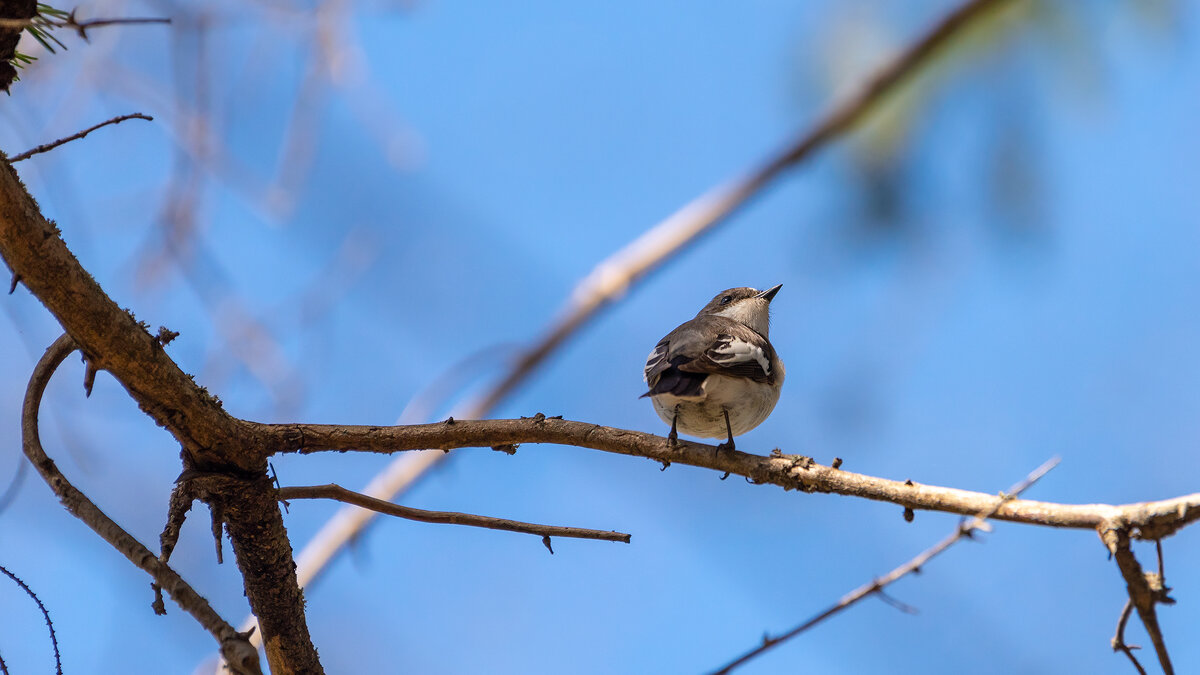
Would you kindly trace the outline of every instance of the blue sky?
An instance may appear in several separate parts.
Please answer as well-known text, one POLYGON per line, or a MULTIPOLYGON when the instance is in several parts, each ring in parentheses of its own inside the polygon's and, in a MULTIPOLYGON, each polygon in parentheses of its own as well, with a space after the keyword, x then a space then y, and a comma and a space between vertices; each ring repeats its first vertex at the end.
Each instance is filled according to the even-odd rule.
MULTIPOLYGON (((437 2, 351 7, 336 27, 337 82, 296 106, 310 55, 312 15, 259 8, 247 17, 219 11, 205 40, 206 87, 197 89, 184 5, 109 5, 97 14, 176 15, 176 26, 108 29, 29 70, 6 103, 0 139, 10 154, 134 109, 157 119, 127 122, 17 166, 76 254, 120 305, 183 334, 168 351, 235 414, 253 419, 388 424, 424 389, 480 351, 498 360, 538 334, 592 266, 703 190, 753 165, 819 116, 834 95, 952 6, 930 0, 898 8, 870 2, 525 3, 515 7, 437 2), (159 252, 182 111, 208 107, 222 158, 200 169, 192 273, 159 252), (298 109, 312 163, 282 151, 298 109), (283 200, 266 190, 282 162, 299 173, 283 200)), ((813 158, 606 310, 496 412, 502 417, 542 413, 665 434, 641 392, 640 367, 655 342, 725 286, 781 284, 770 335, 789 370, 781 401, 768 421, 738 440, 739 450, 764 454, 776 447, 873 475, 997 493, 1055 454, 1064 460, 1029 496, 1060 502, 1132 502, 1194 493, 1200 427, 1200 277, 1195 158, 1200 157, 1197 10, 1181 2, 1162 10, 1045 2, 1036 14, 1012 15, 952 53, 867 130, 813 158)), ((557 540, 553 557, 532 536, 396 521, 378 522, 308 595, 310 627, 329 673, 706 672, 815 613, 944 537, 958 518, 925 512, 906 524, 897 506, 720 480, 711 472, 562 447, 525 445, 514 455, 463 449, 401 500, 407 505, 632 532, 632 545, 557 540)), ((1132 667, 1109 649, 1125 586, 1095 534, 1000 524, 979 543, 965 542, 889 592, 920 612, 910 616, 872 599, 749 665, 741 672, 1128 673, 1132 667)), ((191 673, 213 651, 212 639, 170 603, 167 618, 152 615, 148 580, 60 508, 46 486, 31 477, 0 519, 0 562, 32 586, 52 612, 68 672, 191 673)), ((176 446, 104 375, 84 400, 73 358, 50 386, 43 423, 48 453, 111 515, 147 544, 156 542, 179 463, 176 446)), ((5 300, 0 363, 0 475, 12 475, 20 458, 17 413, 30 367, 59 329, 23 289, 5 300)), ((1179 673, 1198 668, 1196 537, 1190 530, 1164 541, 1168 581, 1180 602, 1159 615, 1179 673)), ((215 565, 204 509, 196 508, 173 558, 178 570, 232 622, 247 611, 234 564, 215 565)), ((42 672, 50 661, 45 628, 30 601, 0 582, 5 619, 0 651, 13 672, 42 672)), ((281 483, 363 485, 389 458, 349 454, 275 460, 281 483)), ((285 519, 297 549, 335 509, 332 503, 294 503, 285 519)), ((467 396, 501 369, 472 365, 467 396)), ((1128 639, 1149 646, 1135 620, 1128 639)), ((1153 547, 1134 549, 1149 566, 1153 547)))

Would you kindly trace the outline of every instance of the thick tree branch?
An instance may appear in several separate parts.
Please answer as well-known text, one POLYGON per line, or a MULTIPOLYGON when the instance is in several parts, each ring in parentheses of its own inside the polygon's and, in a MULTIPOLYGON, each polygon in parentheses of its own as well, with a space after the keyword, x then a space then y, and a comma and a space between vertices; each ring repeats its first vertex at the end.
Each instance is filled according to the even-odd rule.
MULTIPOLYGON (((0 25, 0 91, 8 92, 12 83, 17 77, 17 71, 12 62, 22 32, 25 26, 6 26, 0 25)), ((21 22, 27 21, 37 15, 37 0, 0 0, 0 17, 21 22)))
POLYGON ((761 644, 745 653, 716 671, 713 675, 724 675, 777 646, 810 629, 826 619, 871 595, 883 596, 883 589, 903 577, 922 569, 924 565, 962 539, 972 537, 975 531, 986 527, 986 520, 992 517, 999 508, 1021 494, 1057 465, 1061 461, 1057 457, 1040 466, 1003 495, 1003 501, 972 519, 962 521, 951 534, 938 543, 882 577, 877 578, 842 597, 837 603, 793 629, 775 638, 764 637, 761 644))
POLYGON ((260 673, 257 651, 247 641, 248 636, 239 633, 213 610, 208 601, 197 593, 174 571, 105 514, 80 491, 69 482, 43 450, 38 429, 38 416, 42 395, 53 373, 75 346, 71 338, 64 334, 47 351, 35 368, 27 388, 22 415, 23 448, 26 455, 67 509, 86 524, 139 568, 150 574, 157 586, 167 591, 178 604, 198 621, 217 640, 224 658, 240 673, 260 673))
POLYGON ((546 538, 558 537, 588 539, 630 543, 631 535, 624 533, 581 528, 535 524, 500 518, 453 512, 430 511, 400 505, 366 496, 335 484, 328 485, 283 487, 277 490, 277 498, 283 501, 299 499, 330 499, 353 505, 383 514, 426 523, 453 524, 530 534, 546 538))
POLYGON ((466 447, 490 447, 529 443, 555 443, 651 459, 658 462, 679 463, 739 475, 757 483, 770 483, 787 489, 832 493, 894 503, 909 508, 974 516, 998 505, 993 519, 1029 524, 1069 528, 1094 529, 1118 521, 1131 537, 1157 540, 1200 518, 1200 492, 1166 500, 1123 505, 1089 504, 1064 504, 1023 500, 1005 501, 1003 497, 972 491, 874 477, 824 466, 805 456, 774 453, 768 457, 718 449, 712 445, 683 441, 672 447, 664 436, 539 415, 530 418, 474 421, 456 420, 431 424, 388 427, 299 424, 261 425, 260 435, 274 437, 272 443, 279 452, 358 451, 385 453, 429 448, 445 450, 466 447))
POLYGON ((161 342, 140 322, 110 299, 66 247, 56 226, 46 220, 6 159, 0 157, 0 252, 13 274, 50 310, 83 353, 90 367, 110 372, 150 417, 170 431, 181 444, 185 472, 212 473, 231 477, 229 494, 211 498, 237 505, 223 510, 253 612, 269 619, 261 625, 261 633, 269 646, 268 657, 273 672, 322 672, 308 632, 302 596, 296 581, 292 551, 278 506, 265 475, 270 450, 257 435, 257 428, 225 413, 218 400, 194 382, 166 353, 161 342))
POLYGON ((254 451, 255 440, 252 434, 220 407, 220 402, 199 386, 170 359, 146 326, 115 304, 66 247, 56 226, 46 220, 9 163, 0 160, 0 253, 14 275, 49 309, 94 367, 112 373, 145 412, 174 435, 183 447, 187 468, 239 470, 253 476, 267 469, 262 454, 254 451))

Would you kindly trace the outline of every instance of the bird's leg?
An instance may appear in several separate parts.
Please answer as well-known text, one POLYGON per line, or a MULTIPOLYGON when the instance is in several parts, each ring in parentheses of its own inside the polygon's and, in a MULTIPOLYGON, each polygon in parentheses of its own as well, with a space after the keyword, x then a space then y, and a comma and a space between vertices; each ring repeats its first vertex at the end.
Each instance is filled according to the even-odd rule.
POLYGON ((679 405, 677 404, 674 409, 671 428, 668 438, 668 443, 672 448, 678 444, 677 424, 678 416, 678 411, 679 405))
POLYGON ((729 418, 728 410, 723 408, 723 413, 727 429, 728 438, 727 442, 718 445, 717 448, 718 452, 722 450, 734 450, 735 448, 730 421, 729 418))

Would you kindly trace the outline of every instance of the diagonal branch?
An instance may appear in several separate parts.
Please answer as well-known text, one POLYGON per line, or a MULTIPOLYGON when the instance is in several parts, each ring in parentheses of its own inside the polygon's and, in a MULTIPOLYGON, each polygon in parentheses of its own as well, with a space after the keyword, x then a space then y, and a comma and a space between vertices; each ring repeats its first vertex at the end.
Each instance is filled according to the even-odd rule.
POLYGON ((334 484, 317 486, 280 487, 276 492, 279 500, 286 501, 297 499, 330 499, 353 505, 387 515, 428 523, 453 524, 530 534, 541 536, 546 540, 553 536, 558 537, 588 539, 630 543, 631 535, 624 533, 572 527, 544 525, 465 513, 432 511, 399 505, 367 496, 334 484))
POLYGON ((69 482, 43 450, 38 429, 38 415, 42 396, 51 377, 66 356, 76 348, 72 339, 64 334, 50 347, 34 369, 26 393, 22 414, 23 447, 25 454, 68 510, 86 524, 139 568, 150 574, 157 586, 167 591, 177 603, 215 637, 226 661, 240 668, 239 673, 260 673, 258 654, 248 641, 248 635, 239 633, 213 610, 210 604, 173 570, 105 514, 79 490, 69 482))
MULTIPOLYGON (((867 81, 858 94, 832 106, 810 129, 746 174, 707 190, 599 264, 574 289, 568 302, 539 338, 520 354, 506 375, 478 401, 465 409, 463 418, 488 417, 502 401, 527 380, 544 362, 603 309, 627 293, 629 289, 720 224, 784 173, 852 129, 913 76, 928 67, 936 54, 968 29, 981 23, 994 10, 1012 0, 972 0, 953 10, 867 81)), ((303 586, 314 579, 335 554, 369 524, 372 515, 345 509, 337 513, 304 548, 298 557, 298 575, 303 586)), ((392 499, 444 459, 444 455, 432 453, 395 459, 363 491, 381 499, 392 499)))
POLYGON ((971 520, 961 522, 949 536, 904 564, 896 568, 883 577, 875 579, 844 596, 835 604, 809 620, 776 638, 764 637, 761 645, 751 650, 714 672, 714 675, 724 675, 782 643, 793 638, 870 595, 876 594, 886 598, 882 591, 887 586, 907 575, 918 571, 932 559, 963 538, 971 538, 975 531, 985 527, 987 519, 992 517, 1006 503, 1014 499, 1031 486, 1058 464, 1060 459, 1055 457, 1037 468, 1024 479, 1002 495, 1002 500, 993 507, 980 513, 971 520))

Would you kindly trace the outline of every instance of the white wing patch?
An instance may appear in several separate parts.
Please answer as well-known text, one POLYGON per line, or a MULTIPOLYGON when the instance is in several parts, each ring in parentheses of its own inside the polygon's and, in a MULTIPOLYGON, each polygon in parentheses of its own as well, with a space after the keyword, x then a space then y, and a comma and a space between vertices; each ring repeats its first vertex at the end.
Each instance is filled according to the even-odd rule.
POLYGON ((643 375, 644 380, 649 384, 649 374, 666 356, 668 350, 668 346, 665 342, 659 344, 649 355, 646 362, 643 375))
POLYGON ((711 353, 721 355, 722 358, 714 358, 713 361, 721 365, 733 365, 756 360, 767 376, 771 376, 769 359, 760 346, 743 341, 735 337, 731 337, 726 345, 711 350, 711 353))

